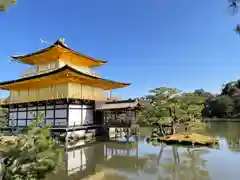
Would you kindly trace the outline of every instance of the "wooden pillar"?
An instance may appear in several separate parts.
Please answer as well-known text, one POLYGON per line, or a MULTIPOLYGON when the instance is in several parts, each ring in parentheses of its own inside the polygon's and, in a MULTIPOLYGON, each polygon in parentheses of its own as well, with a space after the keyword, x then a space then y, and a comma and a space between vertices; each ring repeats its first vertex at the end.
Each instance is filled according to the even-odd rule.
MULTIPOLYGON (((81 125, 80 123, 81 127, 83 123, 83 107, 84 103, 83 102, 85 101, 81 101, 81 107, 80 105, 81 109, 81 125)), ((81 85, 81 87, 82 87, 82 86, 81 85)))
POLYGON ((114 121, 118 120, 117 119, 117 114, 115 110, 114 112, 114 121))
POLYGON ((46 121, 47 107, 47 101, 43 104, 45 105, 44 108, 44 127, 46 125, 46 121))
POLYGON ((56 112, 56 105, 55 101, 56 100, 52 101, 53 109, 53 128, 55 126, 56 112))
POLYGON ((10 124, 10 106, 8 106, 8 117, 7 115, 8 121, 8 127, 10 124))
POLYGON ((26 119, 25 126, 28 126, 28 114, 29 104, 28 102, 26 109, 26 119))
MULTIPOLYGON (((20 105, 17 105, 17 110, 16 117, 17 115, 16 121, 16 125, 15 125, 17 128, 18 124, 18 120, 19 116, 18 117, 19 111, 19 107, 18 106, 20 105)), ((13 123, 15 124, 15 122, 13 123)))
POLYGON ((67 113, 66 117, 67 115, 66 119, 67 117, 66 122, 66 126, 68 129, 69 123, 69 112, 70 108, 68 107, 70 107, 68 99, 66 102, 67 106, 66 108, 67 110, 66 114, 67 113))

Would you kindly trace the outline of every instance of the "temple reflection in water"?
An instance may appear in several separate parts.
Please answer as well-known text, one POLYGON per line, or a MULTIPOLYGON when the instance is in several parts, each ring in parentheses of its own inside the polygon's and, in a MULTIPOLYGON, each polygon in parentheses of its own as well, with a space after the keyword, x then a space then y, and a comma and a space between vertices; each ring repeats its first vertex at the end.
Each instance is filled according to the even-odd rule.
POLYGON ((53 178, 61 180, 64 179, 83 179, 90 176, 105 170, 110 171, 115 171, 117 170, 129 172, 129 171, 136 172, 137 170, 142 168, 147 160, 147 158, 139 157, 138 154, 138 142, 114 141, 116 140, 108 142, 95 142, 91 144, 81 146, 76 149, 70 149, 65 152, 65 170, 53 175, 53 174, 49 176, 49 179, 53 178))

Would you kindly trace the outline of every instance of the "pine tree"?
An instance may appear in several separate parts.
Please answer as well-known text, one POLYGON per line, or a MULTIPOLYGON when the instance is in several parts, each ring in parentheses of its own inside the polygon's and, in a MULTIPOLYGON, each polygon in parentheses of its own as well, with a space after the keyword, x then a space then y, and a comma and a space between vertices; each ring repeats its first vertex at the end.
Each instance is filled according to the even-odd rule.
MULTIPOLYGON (((178 127, 180 122, 185 122, 186 130, 187 131, 194 127, 200 127, 201 123, 200 122, 201 118, 201 114, 204 106, 204 98, 200 96, 195 93, 183 93, 179 90, 175 88, 161 87, 150 91, 150 94, 146 97, 146 101, 148 101, 148 105, 143 109, 141 113, 138 114, 142 116, 141 118, 146 122, 152 122, 150 123, 158 127, 159 130, 154 129, 155 137, 157 133, 163 136, 166 135, 164 126, 167 124, 172 124, 172 131, 173 135, 176 131, 177 126, 178 127)), ((165 127, 168 128, 168 126, 165 127)))
POLYGON ((40 117, 33 120, 33 121, 25 130, 23 134, 18 137, 14 145, 5 152, 1 156, 6 157, 4 161, 4 171, 3 180, 37 180, 44 179, 48 173, 56 171, 60 164, 62 164, 62 150, 58 148, 57 143, 51 137, 50 126, 42 126, 44 120, 44 116, 40 114, 40 117))

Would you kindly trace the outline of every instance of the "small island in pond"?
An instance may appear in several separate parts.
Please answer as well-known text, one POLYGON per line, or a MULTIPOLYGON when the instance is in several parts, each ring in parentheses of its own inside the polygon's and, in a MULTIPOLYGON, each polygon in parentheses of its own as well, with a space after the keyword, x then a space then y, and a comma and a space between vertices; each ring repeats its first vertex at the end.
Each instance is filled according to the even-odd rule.
POLYGON ((152 143, 154 145, 163 142, 167 144, 195 145, 201 145, 208 146, 218 144, 218 140, 216 138, 208 136, 201 134, 201 130, 205 127, 206 123, 202 122, 202 113, 204 106, 205 98, 194 92, 192 93, 184 93, 175 88, 161 87, 153 90, 144 98, 142 100, 143 107, 138 116, 139 121, 148 121, 153 128, 151 136, 147 138, 147 141, 152 143))

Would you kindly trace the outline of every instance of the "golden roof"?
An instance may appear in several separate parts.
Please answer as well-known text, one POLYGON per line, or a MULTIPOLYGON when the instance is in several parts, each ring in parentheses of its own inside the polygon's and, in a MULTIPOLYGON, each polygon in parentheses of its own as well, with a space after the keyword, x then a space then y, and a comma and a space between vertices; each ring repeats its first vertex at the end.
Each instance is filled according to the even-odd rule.
POLYGON ((57 59, 61 59, 61 58, 65 60, 71 61, 76 64, 79 64, 84 65, 90 67, 94 67, 103 65, 108 62, 106 61, 100 60, 83 54, 76 51, 70 48, 60 40, 57 40, 54 44, 44 49, 42 49, 33 53, 28 54, 19 56, 12 56, 13 59, 23 63, 32 65, 35 64, 42 64, 50 62, 48 61, 53 61, 57 59))
POLYGON ((58 84, 70 82, 89 85, 92 86, 101 88, 105 90, 107 90, 125 87, 130 85, 130 83, 125 83, 104 79, 84 73, 70 66, 66 65, 58 69, 45 73, 31 76, 9 81, 1 82, 0 83, 0 89, 18 89, 35 88, 46 87, 50 85, 48 84, 58 84))

